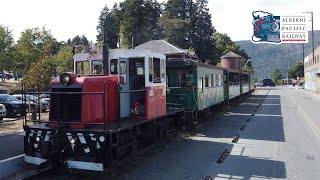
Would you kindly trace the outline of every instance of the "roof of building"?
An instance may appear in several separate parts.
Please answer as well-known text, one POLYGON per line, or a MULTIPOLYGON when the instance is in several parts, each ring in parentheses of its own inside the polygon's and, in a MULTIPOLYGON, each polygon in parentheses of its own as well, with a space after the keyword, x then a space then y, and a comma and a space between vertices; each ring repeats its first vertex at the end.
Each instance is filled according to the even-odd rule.
POLYGON ((193 56, 195 55, 195 53, 187 49, 182 49, 175 46, 171 44, 164 40, 153 40, 146 42, 135 47, 135 49, 144 49, 153 52, 161 53, 166 55, 171 54, 189 54, 193 56))
POLYGON ((241 57, 241 56, 237 54, 230 51, 231 52, 229 52, 219 58, 233 57, 241 57))

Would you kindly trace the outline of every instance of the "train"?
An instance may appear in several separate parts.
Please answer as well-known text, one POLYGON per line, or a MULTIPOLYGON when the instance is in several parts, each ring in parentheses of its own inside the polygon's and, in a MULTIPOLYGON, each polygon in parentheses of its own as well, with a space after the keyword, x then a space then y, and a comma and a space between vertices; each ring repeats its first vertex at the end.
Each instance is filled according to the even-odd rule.
MULTIPOLYGON (((167 136, 171 132, 177 129, 188 128, 216 112, 227 106, 232 102, 251 93, 254 89, 251 75, 245 72, 222 68, 203 63, 195 59, 182 57, 170 58, 163 54, 140 49, 108 49, 107 59, 103 57, 103 53, 83 53, 74 55, 74 71, 63 73, 50 83, 50 100, 49 121, 24 119, 24 159, 26 163, 37 165, 41 167, 64 166, 68 168, 92 171, 104 171, 114 163, 150 144, 167 136)), ((23 90, 25 94, 31 93, 23 90)))

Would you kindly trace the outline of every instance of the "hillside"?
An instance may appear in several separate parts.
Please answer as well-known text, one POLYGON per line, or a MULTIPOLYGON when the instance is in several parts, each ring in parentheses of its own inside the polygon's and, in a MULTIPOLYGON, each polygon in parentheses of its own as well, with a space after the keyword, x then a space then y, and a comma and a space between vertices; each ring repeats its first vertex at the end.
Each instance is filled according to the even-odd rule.
MULTIPOLYGON (((296 61, 302 61, 303 57, 303 48, 302 44, 282 44, 278 45, 268 44, 254 44, 249 40, 247 41, 236 41, 235 43, 241 47, 241 49, 244 49, 251 58, 256 74, 261 78, 267 78, 272 77, 273 72, 275 68, 279 68, 282 74, 282 78, 286 78, 286 74, 288 66, 288 61, 291 67, 296 61)), ((304 53, 305 57, 312 52, 312 39, 311 41, 312 35, 310 30, 309 32, 309 43, 304 45, 304 53)), ((316 30, 314 33, 315 41, 314 39, 315 49, 320 45, 320 30, 316 30)))

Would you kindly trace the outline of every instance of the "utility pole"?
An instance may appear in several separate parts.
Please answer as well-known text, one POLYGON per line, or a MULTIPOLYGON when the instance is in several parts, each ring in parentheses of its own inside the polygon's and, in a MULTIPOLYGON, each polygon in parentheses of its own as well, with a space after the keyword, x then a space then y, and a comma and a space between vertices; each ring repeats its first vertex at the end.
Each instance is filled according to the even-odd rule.
POLYGON ((311 20, 312 26, 311 24, 312 32, 312 57, 313 55, 312 59, 312 63, 314 63, 314 30, 313 23, 314 25, 313 20, 313 12, 306 11, 308 12, 305 13, 310 13, 311 15, 311 20))
MULTIPOLYGON (((304 57, 304 43, 302 43, 302 55, 303 57, 302 58, 303 66, 305 66, 304 57)), ((304 75, 304 67, 303 69, 303 77, 304 75)))
POLYGON ((314 64, 314 34, 313 21, 313 12, 309 12, 307 13, 311 13, 311 17, 312 27, 312 53, 313 51, 312 55, 313 53, 313 58, 312 59, 314 64))

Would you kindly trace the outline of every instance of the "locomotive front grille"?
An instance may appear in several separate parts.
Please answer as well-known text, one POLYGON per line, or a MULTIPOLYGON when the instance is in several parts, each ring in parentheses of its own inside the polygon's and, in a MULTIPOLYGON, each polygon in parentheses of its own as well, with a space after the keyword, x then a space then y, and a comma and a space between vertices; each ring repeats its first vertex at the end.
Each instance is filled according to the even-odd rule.
MULTIPOLYGON (((81 111, 82 103, 82 95, 80 94, 53 94, 51 95, 51 99, 50 114, 51 112, 50 120, 57 121, 59 120, 65 122, 81 122, 81 115, 82 109, 81 111)), ((62 92, 60 93, 67 92, 80 92, 83 90, 80 88, 52 88, 52 92, 62 92)))

